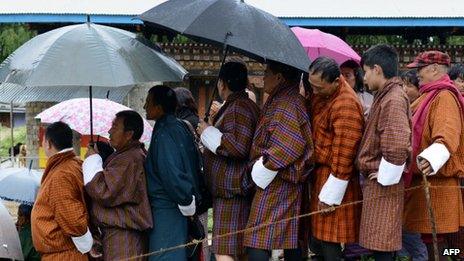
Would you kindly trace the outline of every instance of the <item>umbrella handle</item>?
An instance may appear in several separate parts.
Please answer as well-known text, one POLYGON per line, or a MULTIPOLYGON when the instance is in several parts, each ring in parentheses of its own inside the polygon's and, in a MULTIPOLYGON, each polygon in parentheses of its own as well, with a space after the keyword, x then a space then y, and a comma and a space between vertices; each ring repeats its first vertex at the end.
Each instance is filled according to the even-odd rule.
MULTIPOLYGON (((217 84, 219 80, 219 77, 217 77, 214 85, 213 86, 213 92, 207 108, 206 108, 204 121, 207 122, 209 121, 210 111, 212 105, 216 96, 218 91, 217 88, 217 84)), ((224 65, 227 55, 229 48, 229 46, 225 43, 224 42, 223 55, 219 71, 221 71, 223 65, 224 65)), ((225 40, 226 43, 227 38, 229 35, 228 33, 225 40)))
POLYGON ((92 95, 92 86, 89 86, 89 95, 90 113, 90 144, 92 147, 94 143, 93 136, 93 112, 92 95))

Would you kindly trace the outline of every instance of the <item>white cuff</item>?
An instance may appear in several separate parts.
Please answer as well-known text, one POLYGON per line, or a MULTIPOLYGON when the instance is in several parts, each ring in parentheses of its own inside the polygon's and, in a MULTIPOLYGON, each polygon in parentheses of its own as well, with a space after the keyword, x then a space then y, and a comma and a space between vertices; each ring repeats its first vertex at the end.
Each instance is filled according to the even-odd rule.
POLYGON ((195 214, 196 208, 195 201, 195 197, 196 196, 192 195, 192 201, 190 205, 184 206, 178 205, 178 207, 183 216, 193 216, 195 214))
POLYGON ((401 166, 393 164, 389 162, 382 157, 379 167, 378 175, 377 180, 381 185, 386 186, 394 185, 399 183, 403 173, 406 163, 402 164, 401 166))
POLYGON ((220 146, 221 142, 222 135, 223 135, 218 129, 213 126, 210 126, 205 129, 201 135, 201 142, 212 152, 216 154, 216 149, 220 146))
POLYGON ((433 175, 437 173, 443 165, 447 162, 450 157, 450 153, 446 147, 446 146, 440 143, 434 143, 431 145, 423 151, 417 157, 417 161, 422 158, 426 159, 430 164, 433 170, 431 174, 429 175, 433 175))
POLYGON ((273 180, 276 176, 278 172, 279 171, 275 171, 267 169, 263 164, 263 157, 260 157, 253 166, 251 174, 252 178, 252 179, 257 186, 263 189, 265 189, 273 180))
POLYGON ((332 174, 331 173, 329 177, 323 186, 321 191, 320 192, 318 197, 320 201, 330 206, 335 205, 340 205, 342 201, 346 191, 348 185, 348 181, 337 178, 332 174))
POLYGON ((87 227, 87 231, 84 235, 77 237, 71 237, 72 240, 77 249, 80 253, 84 254, 90 251, 92 247, 93 243, 93 238, 91 233, 87 227))
POLYGON ((98 154, 93 154, 84 160, 83 165, 83 175, 84 185, 88 184, 94 177, 97 173, 103 171, 102 165, 103 165, 101 156, 98 154))

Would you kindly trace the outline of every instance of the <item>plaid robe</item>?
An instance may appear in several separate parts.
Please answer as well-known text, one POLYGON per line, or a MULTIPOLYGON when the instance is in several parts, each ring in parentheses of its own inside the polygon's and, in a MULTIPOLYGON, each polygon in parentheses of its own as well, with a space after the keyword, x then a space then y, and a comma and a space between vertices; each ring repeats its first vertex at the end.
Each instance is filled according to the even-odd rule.
POLYGON ((146 239, 145 231, 152 227, 152 221, 151 208, 148 201, 146 176, 144 168, 144 164, 146 152, 143 146, 140 142, 134 142, 124 149, 116 152, 109 156, 104 165, 104 170, 96 174, 94 178, 85 186, 85 190, 91 199, 90 208, 91 222, 102 230, 101 238, 103 247, 103 256, 105 260, 113 260, 122 259, 141 254, 146 253, 147 247, 145 243, 146 239))
MULTIPOLYGON (((219 129, 223 135, 221 140, 221 144, 216 151, 217 155, 207 149, 206 148, 204 153, 205 173, 207 181, 214 196, 213 203, 213 214, 214 218, 213 229, 213 236, 224 234, 243 229, 245 228, 248 218, 251 200, 246 196, 252 186, 252 181, 248 174, 248 160, 256 124, 257 124, 259 113, 259 108, 254 102, 249 99, 245 91, 231 94, 216 116, 214 122, 215 127, 219 129)), ((239 255, 244 254, 243 239, 243 234, 213 240, 212 252, 216 254, 227 255, 239 255)))
MULTIPOLYGON (((263 156, 264 164, 267 169, 278 170, 278 174, 266 189, 257 188, 252 204, 247 227, 253 227, 265 223, 270 223, 302 214, 303 201, 308 199, 309 195, 304 195, 308 185, 307 178, 312 166, 313 143, 312 142, 310 122, 304 99, 299 93, 298 86, 281 86, 273 95, 269 97, 265 104, 254 136, 251 154, 251 158, 253 162, 263 156)), ((290 221, 268 226, 245 234, 245 246, 260 249, 294 249, 302 247, 299 243, 299 236, 303 227, 304 219, 295 219, 290 221)))
MULTIPOLYGON (((361 196, 359 181, 359 176, 354 167, 354 163, 358 147, 361 140, 364 120, 362 107, 353 89, 343 80, 339 88, 331 97, 327 98, 315 95, 311 100, 311 113, 316 166, 311 175, 312 184, 311 211, 317 211, 319 201, 318 196, 331 173, 337 178, 349 181, 342 203, 343 204, 359 200, 361 196)), ((333 213, 326 215, 316 215, 311 217, 311 232, 314 237, 327 242, 348 243, 357 242, 358 237, 360 214, 360 205, 353 205, 337 209, 333 213)))
MULTIPOLYGON (((390 163, 401 166, 410 159, 411 149, 411 121, 408 98, 402 89, 401 82, 397 77, 388 81, 383 88, 377 92, 368 118, 358 154, 357 165, 361 173, 366 177, 372 173, 378 172, 379 165, 382 157, 390 163)), ((397 184, 383 187, 376 180, 372 181, 366 178, 363 193, 364 201, 362 209, 360 236, 360 245, 368 249, 382 251, 396 251, 401 249, 402 222, 404 191, 404 185, 402 180, 397 184), (371 200, 366 200, 373 197, 377 199, 371 200)))
MULTIPOLYGON (((436 174, 427 178, 432 186, 460 186, 460 181, 458 177, 463 177, 464 165, 464 146, 463 122, 464 116, 453 94, 448 91, 441 91, 431 103, 425 125, 419 150, 420 153, 434 142, 439 142, 446 145, 451 155, 449 159, 436 174)), ((464 214, 461 190, 457 188, 430 188, 432 205, 434 211, 438 233, 450 233, 457 232, 460 226, 464 226, 464 214)), ((420 189, 410 192, 410 199, 406 202, 404 220, 406 229, 413 232, 426 233, 431 233, 431 228, 426 205, 425 193, 423 189, 420 189)), ((422 174, 414 173, 411 186, 422 185, 422 174)), ((428 93, 424 93, 412 104, 413 114, 417 107, 428 93)))
POLYGON ((71 151, 67 152, 59 153, 49 158, 43 175, 39 192, 31 214, 31 219, 32 237, 35 249, 42 255, 42 260, 75 260, 87 260, 87 255, 82 255, 76 248, 70 237, 82 236, 87 232, 88 226, 88 216, 84 196, 84 192, 82 168, 82 161, 71 151))

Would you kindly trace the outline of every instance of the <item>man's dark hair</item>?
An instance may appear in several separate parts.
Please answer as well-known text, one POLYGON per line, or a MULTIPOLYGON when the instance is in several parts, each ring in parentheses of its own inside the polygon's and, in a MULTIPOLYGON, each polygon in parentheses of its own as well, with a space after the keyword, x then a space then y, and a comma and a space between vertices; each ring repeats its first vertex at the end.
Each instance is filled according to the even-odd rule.
POLYGON ((384 44, 380 44, 372 47, 367 50, 362 56, 361 62, 361 66, 367 66, 373 68, 375 64, 382 68, 385 79, 389 79, 398 76, 398 67, 399 61, 398 54, 395 48, 389 45, 384 44))
POLYGON ((137 141, 139 140, 143 133, 144 127, 143 119, 142 118, 137 112, 130 110, 124 110, 126 111, 121 111, 116 114, 116 118, 119 118, 123 120, 124 130, 125 131, 133 131, 133 133, 132 140, 137 141))
POLYGON ((51 143, 55 148, 56 150, 60 151, 64 149, 71 148, 73 147, 73 134, 72 130, 69 126, 68 124, 61 122, 55 122, 50 125, 46 128, 45 137, 45 139, 51 143))
POLYGON ((351 68, 354 72, 355 82, 355 86, 354 88, 356 92, 364 93, 363 92, 365 91, 364 82, 364 78, 363 80, 364 75, 363 71, 361 67, 356 61, 352 60, 348 60, 346 61, 340 65, 340 69, 343 68, 351 68))
POLYGON ((165 113, 168 114, 174 114, 176 110, 178 104, 176 95, 175 91, 171 88, 163 85, 158 85, 151 88, 148 93, 152 100, 153 106, 160 105, 165 113))
POLYGON ((267 64, 269 68, 274 74, 281 73, 286 81, 287 81, 293 84, 298 83, 301 79, 302 71, 293 67, 278 62, 270 61, 267 64))
POLYGON ((229 61, 223 65, 219 73, 218 78, 227 84, 229 88, 232 92, 236 92, 245 90, 248 84, 248 71, 246 66, 244 63, 232 61, 229 61))
POLYGON ((417 71, 416 69, 412 69, 412 70, 403 71, 401 74, 401 78, 404 82, 408 82, 415 86, 415 87, 419 88, 419 80, 417 75, 417 71))
POLYGON ((451 67, 448 73, 449 76, 451 80, 455 80, 458 78, 462 78, 464 81, 464 65, 460 63, 458 63, 451 67))
POLYGON ((329 83, 333 83, 336 79, 340 77, 341 72, 339 67, 336 61, 331 58, 323 56, 321 56, 312 62, 309 68, 309 73, 312 75, 321 73, 321 79, 326 82, 329 83))

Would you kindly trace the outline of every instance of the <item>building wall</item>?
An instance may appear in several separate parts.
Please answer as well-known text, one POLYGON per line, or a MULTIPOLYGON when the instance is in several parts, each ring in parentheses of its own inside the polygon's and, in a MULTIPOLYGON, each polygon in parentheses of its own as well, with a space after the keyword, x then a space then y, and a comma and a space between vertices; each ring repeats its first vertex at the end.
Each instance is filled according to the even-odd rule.
MULTIPOLYGON (((38 114, 48 108, 52 106, 57 103, 49 102, 27 102, 26 105, 26 130, 27 138, 26 142, 27 150, 27 157, 38 158, 39 156, 39 149, 40 145, 39 136, 40 124, 40 120, 34 118, 38 114)), ((38 168, 39 164, 37 159, 33 159, 32 168, 38 168)), ((28 158, 26 166, 29 166, 30 160, 32 160, 28 158)))

